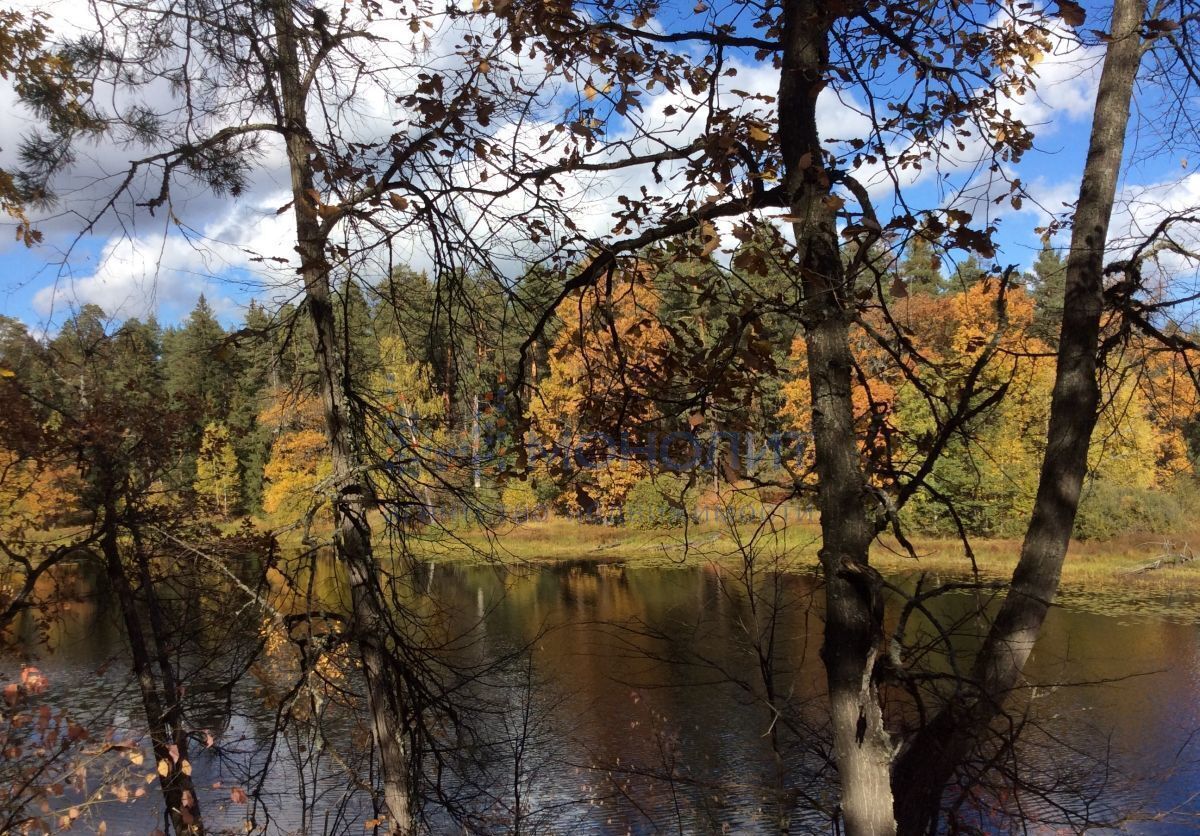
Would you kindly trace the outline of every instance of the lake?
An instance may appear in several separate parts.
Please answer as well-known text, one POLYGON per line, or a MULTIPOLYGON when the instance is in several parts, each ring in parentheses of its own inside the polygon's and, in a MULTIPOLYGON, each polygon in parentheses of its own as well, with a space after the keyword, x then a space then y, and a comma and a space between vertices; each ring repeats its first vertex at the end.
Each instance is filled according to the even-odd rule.
MULTIPOLYGON (((752 598, 737 577, 716 568, 646 568, 582 561, 520 570, 452 562, 418 567, 413 607, 437 612, 448 656, 486 672, 463 691, 480 711, 469 731, 447 732, 445 746, 468 768, 442 780, 446 797, 470 812, 476 832, 571 833, 768 833, 784 818, 794 832, 828 832, 833 804, 822 715, 820 582, 808 575, 763 575, 752 598), (511 664, 492 670, 486 663, 508 653, 511 664)), ((1034 687, 1018 708, 1023 733, 1013 794, 1004 790, 964 805, 961 819, 990 830, 997 821, 989 805, 1019 806, 1035 833, 1092 820, 1155 834, 1196 832, 1200 810, 1200 633, 1191 602, 1156 601, 1114 613, 1068 600, 1052 610, 1027 672, 1034 687)), ((270 665, 248 659, 243 649, 264 640, 256 607, 233 589, 222 601, 176 600, 177 612, 213 622, 197 645, 176 650, 189 676, 189 717, 215 744, 192 753, 202 812, 210 832, 242 832, 248 814, 266 833, 361 832, 372 815, 367 795, 346 776, 366 772, 364 730, 337 699, 312 704, 309 716, 294 716, 278 737, 270 665), (256 789, 261 805, 233 803, 232 788, 256 789)), ((51 683, 45 699, 88 725, 97 743, 107 727, 116 742, 140 735, 140 701, 130 678, 115 607, 99 579, 81 567, 70 578, 73 602, 39 634, 31 617, 17 627, 18 638, 51 683)), ((143 797, 123 803, 110 795, 82 809, 74 830, 147 834, 163 826, 158 788, 131 773, 127 786, 146 785, 143 797)), ((306 576, 276 574, 267 588, 276 601, 309 582, 331 610, 346 598, 342 582, 327 560, 306 576)), ((960 623, 955 646, 969 650, 978 631, 974 596, 960 593, 935 599, 938 616, 960 623)), ((435 830, 456 832, 436 807, 430 810, 435 830)), ((1 667, 6 680, 14 676, 21 661, 12 655, 1 667)), ((893 579, 900 586, 915 584, 913 576, 893 579)))

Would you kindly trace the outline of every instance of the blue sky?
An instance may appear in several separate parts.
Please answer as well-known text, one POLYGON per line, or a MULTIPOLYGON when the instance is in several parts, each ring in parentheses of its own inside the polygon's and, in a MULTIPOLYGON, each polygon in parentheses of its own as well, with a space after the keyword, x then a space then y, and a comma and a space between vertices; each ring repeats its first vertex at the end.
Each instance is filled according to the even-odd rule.
MULTIPOLYGON (((36 328, 50 328, 76 305, 95 301, 117 316, 157 315, 164 324, 180 320, 203 292, 226 324, 237 322, 250 298, 277 302, 294 294, 287 269, 268 270, 250 254, 291 256, 289 213, 275 213, 288 197, 280 149, 269 149, 244 198, 234 201, 182 189, 170 217, 151 217, 128 206, 122 208, 121 223, 101 227, 99 233, 75 240, 80 220, 66 213, 41 223, 46 243, 28 250, 9 238, 0 246, 5 268, 0 285, 0 314, 18 318, 36 328), (62 264, 62 253, 70 247, 70 259, 62 264)), ((1075 199, 1085 151, 1100 51, 1064 43, 1061 55, 1047 55, 1039 66, 1038 90, 1014 104, 1037 133, 1036 146, 1011 173, 1020 176, 1035 200, 1027 200, 1020 211, 987 202, 973 206, 977 223, 985 214, 998 223, 998 264, 1029 266, 1041 245, 1034 230, 1075 199)), ((1143 186, 1154 187, 1148 196, 1159 202, 1200 201, 1200 180, 1191 174, 1180 153, 1158 149, 1150 153, 1153 125, 1134 135, 1128 154, 1132 162, 1121 184, 1126 198, 1134 198, 1143 186)), ((86 150, 60 210, 76 210, 96 199, 98 172, 111 176, 137 150, 103 144, 86 150)), ((579 223, 597 234, 605 233, 616 194, 653 183, 647 171, 581 184, 579 223)), ((946 203, 938 188, 959 189, 972 180, 969 169, 950 170, 944 179, 926 175, 904 190, 911 205, 927 207, 946 203)), ((729 59, 740 70, 734 86, 773 94, 778 76, 774 69, 743 54, 729 59)), ((24 123, 10 90, 0 87, 0 107, 14 117, 0 122, 0 164, 9 165, 24 123)), ((822 100, 823 133, 845 137, 861 117, 830 96, 822 100)), ((1119 209, 1114 222, 1114 243, 1154 220, 1154 212, 1147 201, 1131 210, 1119 209)), ((394 258, 422 270, 430 263, 418 240, 402 244, 394 258)), ((646 98, 647 113, 669 126, 666 107, 676 99, 661 91, 646 98)), ((369 117, 389 125, 395 114, 384 105, 369 117)), ((889 200, 885 189, 874 190, 882 204, 889 200)), ((60 0, 59 10, 81 0, 60 0)))

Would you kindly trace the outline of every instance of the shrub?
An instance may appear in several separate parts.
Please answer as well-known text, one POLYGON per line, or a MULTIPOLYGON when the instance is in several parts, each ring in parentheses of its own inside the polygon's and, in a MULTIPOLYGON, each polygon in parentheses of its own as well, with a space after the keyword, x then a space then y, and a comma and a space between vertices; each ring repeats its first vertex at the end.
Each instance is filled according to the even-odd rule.
POLYGON ((682 477, 665 474, 642 478, 632 486, 626 495, 623 510, 624 524, 639 528, 668 528, 682 525, 686 518, 695 518, 695 497, 691 491, 685 496, 686 480, 682 477))
POLYGON ((1165 533, 1178 529, 1186 523, 1183 508, 1176 496, 1168 492, 1114 485, 1104 481, 1096 481, 1086 485, 1075 523, 1074 536, 1080 539, 1108 539, 1128 532, 1165 533))

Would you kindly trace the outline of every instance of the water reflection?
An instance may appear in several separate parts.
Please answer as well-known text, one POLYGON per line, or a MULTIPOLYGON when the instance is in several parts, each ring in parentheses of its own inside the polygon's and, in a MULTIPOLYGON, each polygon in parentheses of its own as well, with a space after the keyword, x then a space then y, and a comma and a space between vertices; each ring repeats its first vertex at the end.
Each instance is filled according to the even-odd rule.
MULTIPOLYGON (((734 579, 715 569, 646 569, 582 562, 524 571, 451 564, 421 566, 404 600, 454 638, 446 652, 477 663, 528 647, 533 653, 505 672, 488 743, 461 752, 476 761, 481 785, 469 798, 480 830, 565 833, 775 832, 784 820, 794 832, 826 832, 832 805, 822 718, 818 581, 806 576, 764 577, 754 598, 734 579)), ((1137 619, 1055 608, 1027 672, 1038 688, 1023 706, 1037 721, 1027 752, 1033 774, 1077 763, 1080 780, 1059 796, 1031 802, 1029 815, 1053 818, 1055 800, 1084 798, 1104 815, 1128 814, 1127 829, 1157 833, 1192 832, 1200 770, 1192 757, 1191 735, 1200 727, 1200 646, 1195 625, 1153 617, 1137 619), (1167 810, 1173 814, 1153 822, 1148 815, 1167 810)), ((211 601, 192 600, 181 584, 179 607, 221 611, 219 634, 198 643, 207 654, 242 645, 239 658, 211 658, 194 648, 192 721, 214 734, 217 745, 193 758, 208 828, 241 831, 248 813, 265 832, 361 833, 372 813, 369 796, 346 775, 369 773, 365 730, 351 712, 324 704, 319 734, 295 721, 273 736, 279 718, 263 672, 249 665, 230 689, 225 680, 264 639, 262 613, 232 586, 218 589, 211 601), (233 804, 230 787, 258 788, 260 806, 233 804)), ((114 608, 98 575, 82 566, 56 582, 71 585, 68 605, 39 632, 31 615, 14 625, 14 634, 51 679, 50 700, 96 728, 113 726, 117 737, 140 736, 138 697, 131 686, 114 608)), ((346 582, 329 559, 309 559, 261 572, 244 566, 244 578, 264 577, 263 598, 285 613, 298 611, 309 593, 332 613, 345 610, 346 582)), ((107 801, 86 813, 76 829, 92 830, 104 819, 110 833, 148 833, 162 825, 160 799, 152 792, 129 804, 107 801)), ((978 642, 975 599, 963 594, 936 598, 939 620, 960 622, 954 644, 965 654, 978 642)))

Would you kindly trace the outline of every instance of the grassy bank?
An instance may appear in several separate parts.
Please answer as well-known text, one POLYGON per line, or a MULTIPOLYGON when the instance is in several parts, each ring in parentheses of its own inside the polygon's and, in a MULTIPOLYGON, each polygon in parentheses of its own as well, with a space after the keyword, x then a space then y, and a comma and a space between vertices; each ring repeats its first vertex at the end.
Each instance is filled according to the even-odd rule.
MULTIPOLYGON (((743 525, 736 534, 716 524, 666 530, 644 530, 589 524, 567 519, 553 519, 506 526, 490 533, 475 529, 455 530, 453 538, 415 539, 418 553, 427 558, 537 564, 584 560, 618 562, 642 566, 697 565, 711 562, 730 567, 740 565, 751 547, 758 562, 776 560, 792 571, 816 570, 820 531, 813 523, 793 523, 780 531, 760 535, 752 544, 753 527, 743 525)), ((1063 573, 1063 585, 1075 587, 1139 588, 1160 590, 1174 588, 1200 590, 1200 561, 1146 568, 1167 554, 1186 548, 1188 536, 1130 535, 1115 540, 1072 542, 1063 573)), ((911 557, 888 536, 873 548, 872 561, 885 575, 922 571, 947 575, 971 574, 972 565, 960 541, 923 538, 912 539, 918 558, 911 557)), ((1021 548, 1019 539, 978 539, 972 541, 976 567, 985 577, 1008 578, 1014 568, 1021 548)))

